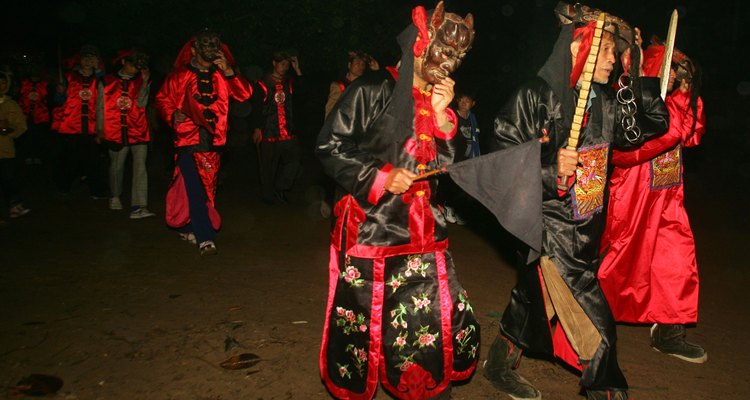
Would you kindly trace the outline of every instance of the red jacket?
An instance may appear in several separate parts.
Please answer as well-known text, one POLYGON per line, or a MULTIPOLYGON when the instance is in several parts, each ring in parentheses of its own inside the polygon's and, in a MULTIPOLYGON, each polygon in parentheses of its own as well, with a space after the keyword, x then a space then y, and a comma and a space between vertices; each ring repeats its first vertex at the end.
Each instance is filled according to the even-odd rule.
POLYGON ((68 84, 66 94, 66 99, 63 105, 54 110, 53 121, 53 128, 62 134, 77 134, 86 133, 93 136, 96 132, 96 114, 97 88, 98 80, 94 74, 86 77, 77 72, 71 72, 67 74, 67 80, 68 84), (85 120, 86 126, 83 125, 85 120), (87 128, 85 132, 83 128, 87 128))
POLYGON ((226 78, 220 70, 199 70, 191 65, 186 65, 178 68, 168 75, 159 91, 155 97, 155 106, 160 115, 173 129, 175 133, 174 144, 176 148, 199 145, 200 141, 199 132, 201 127, 212 135, 211 143, 212 147, 224 146, 226 142, 228 105, 229 96, 241 102, 249 99, 252 93, 251 87, 243 77, 236 75, 226 78), (212 93, 201 93, 198 89, 198 78, 199 74, 205 75, 208 79, 200 84, 210 85, 212 93), (187 119, 180 123, 175 123, 172 116, 178 110, 187 115, 187 119))
POLYGON ((47 91, 48 82, 42 80, 35 82, 28 79, 21 80, 21 86, 19 104, 27 118, 35 124, 46 123, 50 121, 50 117, 47 102, 48 89, 47 91))
POLYGON ((140 75, 131 79, 125 79, 116 74, 110 74, 105 77, 103 94, 104 98, 103 129, 104 137, 106 141, 127 145, 148 142, 150 138, 150 133, 147 121, 145 105, 139 107, 137 99, 145 83, 140 75))

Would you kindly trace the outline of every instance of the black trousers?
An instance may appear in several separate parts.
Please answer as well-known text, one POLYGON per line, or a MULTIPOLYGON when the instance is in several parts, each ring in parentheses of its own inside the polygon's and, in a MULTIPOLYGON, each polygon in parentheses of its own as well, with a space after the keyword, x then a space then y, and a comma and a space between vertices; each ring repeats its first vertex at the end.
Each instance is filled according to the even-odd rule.
POLYGON ((264 199, 274 199, 274 192, 284 192, 290 190, 299 171, 301 162, 301 149, 297 138, 283 141, 263 141, 260 145, 261 177, 262 195, 264 199))
POLYGON ((95 135, 71 134, 57 134, 57 169, 54 173, 58 191, 66 194, 70 191, 73 181, 78 178, 84 177, 92 195, 108 197, 108 191, 103 172, 104 147, 95 142, 95 135))

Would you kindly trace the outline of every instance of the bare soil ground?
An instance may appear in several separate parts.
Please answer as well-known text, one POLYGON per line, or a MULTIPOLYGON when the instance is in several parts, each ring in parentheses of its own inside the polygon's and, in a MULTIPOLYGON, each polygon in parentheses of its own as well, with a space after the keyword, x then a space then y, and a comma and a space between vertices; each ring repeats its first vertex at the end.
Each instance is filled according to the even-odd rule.
MULTIPOLYGON (((219 255, 201 258, 196 248, 181 240, 163 222, 168 165, 156 156, 152 161, 150 208, 158 213, 156 218, 129 221, 127 211, 109 211, 105 200, 89 200, 85 187, 79 187, 66 199, 57 198, 47 187, 45 172, 24 170, 31 214, 0 230, 0 398, 24 398, 9 388, 31 373, 58 375, 65 383, 53 399, 330 399, 319 379, 317 363, 327 288, 328 220, 321 219, 315 208, 314 164, 309 163, 289 206, 267 206, 259 202, 252 151, 235 151, 225 166, 217 204, 225 222, 217 240, 219 255), (218 364, 239 353, 255 353, 263 359, 251 369, 226 370, 218 364), (227 349, 227 340, 240 346, 227 349)), ((619 361, 631 385, 631 398, 642 400, 681 399, 747 399, 750 395, 747 338, 750 327, 747 311, 750 276, 745 247, 750 240, 747 194, 718 192, 707 174, 687 176, 688 206, 696 236, 701 274, 701 319, 697 327, 689 329, 688 338, 706 347, 710 360, 704 365, 693 365, 655 352, 648 345, 648 326, 619 326, 619 361)), ((503 310, 516 277, 503 238, 484 225, 450 226, 451 244, 460 280, 468 290, 482 326, 483 358, 497 331, 497 314, 503 310)), ((553 361, 524 358, 519 371, 541 390, 545 400, 578 399, 578 376, 553 361)), ((453 399, 503 399, 482 376, 478 375, 453 390, 453 399)))

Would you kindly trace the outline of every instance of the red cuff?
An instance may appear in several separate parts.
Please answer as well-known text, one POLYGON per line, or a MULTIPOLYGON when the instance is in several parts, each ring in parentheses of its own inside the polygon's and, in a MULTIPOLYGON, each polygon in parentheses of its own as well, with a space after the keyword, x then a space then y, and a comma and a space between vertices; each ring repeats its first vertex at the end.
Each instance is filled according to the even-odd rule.
POLYGON ((446 112, 448 117, 449 122, 453 123, 453 129, 449 132, 443 132, 437 124, 436 120, 433 116, 433 124, 435 128, 434 131, 434 136, 442 140, 451 140, 455 135, 457 131, 457 118, 455 113, 451 108, 446 108, 446 112))
POLYGON ((375 180, 372 185, 368 196, 368 200, 371 204, 376 205, 385 192, 385 187, 384 189, 385 182, 390 172, 394 168, 393 165, 386 163, 378 172, 375 180))
POLYGON ((558 175, 557 179, 558 189, 558 197, 563 197, 568 194, 568 193, 574 182, 574 176, 568 176, 564 183, 558 175), (565 185, 566 189, 562 190, 560 186, 565 185))

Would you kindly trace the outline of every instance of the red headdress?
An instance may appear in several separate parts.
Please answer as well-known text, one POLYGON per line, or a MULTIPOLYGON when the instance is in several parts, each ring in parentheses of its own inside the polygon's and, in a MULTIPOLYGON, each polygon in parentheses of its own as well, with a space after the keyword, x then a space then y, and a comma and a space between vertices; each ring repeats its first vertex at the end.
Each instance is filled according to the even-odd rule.
POLYGON ((412 19, 414 24, 418 30, 418 36, 413 46, 414 55, 417 57, 421 56, 424 51, 429 44, 430 40, 427 25, 427 17, 425 8, 421 6, 416 6, 412 12, 412 19))
MULTIPOLYGON (((197 37, 193 36, 183 45, 173 65, 176 68, 180 67, 189 63, 193 59, 192 49, 194 45, 196 38, 197 37)), ((226 44, 222 42, 221 45, 221 49, 226 59, 230 66, 234 66, 235 61, 231 52, 226 44)))
POLYGON ((136 54, 134 49, 129 49, 125 50, 120 50, 112 61, 112 64, 116 64, 115 65, 119 63, 124 59, 131 57, 136 54))
POLYGON ((581 74, 592 45, 594 35, 596 26, 596 21, 590 21, 585 25, 575 29, 573 33, 573 38, 575 41, 578 37, 582 38, 570 77, 570 86, 574 87, 577 83, 581 74))

